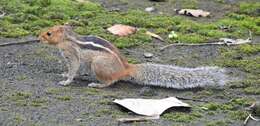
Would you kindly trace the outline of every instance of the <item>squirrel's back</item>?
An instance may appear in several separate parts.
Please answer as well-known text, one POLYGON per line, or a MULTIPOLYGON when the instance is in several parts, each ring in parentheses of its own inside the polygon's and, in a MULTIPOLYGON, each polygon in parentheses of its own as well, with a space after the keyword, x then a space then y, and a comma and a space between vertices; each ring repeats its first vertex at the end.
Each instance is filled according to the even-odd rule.
POLYGON ((152 64, 138 64, 136 65, 136 69, 137 71, 133 74, 132 74, 129 80, 132 82, 145 85, 159 86, 163 87, 181 89, 200 87, 215 86, 222 86, 225 84, 226 80, 225 70, 218 67, 207 67, 187 68, 168 65, 152 64))

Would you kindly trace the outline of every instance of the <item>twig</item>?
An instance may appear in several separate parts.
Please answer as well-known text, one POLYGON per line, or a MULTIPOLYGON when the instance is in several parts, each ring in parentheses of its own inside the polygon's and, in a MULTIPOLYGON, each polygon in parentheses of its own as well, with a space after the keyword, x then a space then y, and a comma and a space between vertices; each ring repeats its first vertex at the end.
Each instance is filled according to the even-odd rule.
POLYGON ((174 46, 199 46, 212 45, 222 45, 226 43, 223 42, 217 42, 213 43, 209 43, 195 44, 191 44, 179 43, 167 45, 165 46, 160 49, 161 51, 167 48, 174 46))
POLYGON ((207 100, 202 100, 189 98, 179 97, 181 96, 176 96, 176 98, 183 100, 190 100, 200 102, 210 102, 207 100))
POLYGON ((121 123, 133 122, 138 121, 142 121, 153 120, 161 118, 158 116, 142 116, 140 117, 126 118, 121 118, 117 120, 121 123))
POLYGON ((4 43, 0 44, 0 48, 1 47, 7 46, 16 45, 28 44, 33 43, 40 42, 40 40, 36 39, 35 40, 31 40, 16 42, 4 43))
POLYGON ((252 114, 249 114, 249 117, 253 120, 258 122, 259 120, 260 122, 260 119, 253 117, 252 114))
POLYGON ((248 125, 247 124, 249 119, 251 119, 258 122, 259 120, 260 122, 260 119, 258 119, 252 116, 252 114, 249 114, 245 120, 243 124, 244 124, 244 126, 248 125))
POLYGON ((220 40, 219 42, 209 43, 194 44, 190 44, 180 43, 167 45, 161 48, 160 51, 162 51, 167 48, 174 46, 199 46, 214 45, 228 45, 226 46, 236 45, 250 43, 252 42, 252 33, 253 32, 249 31, 249 38, 245 39, 246 40, 240 39, 236 39, 222 38, 218 39, 220 40))
POLYGON ((1 13, 0 18, 1 18, 5 16, 5 12, 1 11, 0 12, 1 13))
POLYGON ((248 122, 249 118, 250 120, 250 115, 249 117, 248 115, 244 122, 244 124, 243 122, 244 126, 246 126, 248 122))

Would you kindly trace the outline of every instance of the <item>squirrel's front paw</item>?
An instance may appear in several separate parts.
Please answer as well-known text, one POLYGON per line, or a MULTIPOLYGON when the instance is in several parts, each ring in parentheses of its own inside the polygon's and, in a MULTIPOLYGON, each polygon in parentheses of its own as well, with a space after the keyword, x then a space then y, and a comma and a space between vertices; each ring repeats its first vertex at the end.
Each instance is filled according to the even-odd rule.
POLYGON ((96 83, 93 83, 93 82, 87 85, 89 86, 87 87, 98 88, 100 87, 100 84, 96 83))
POLYGON ((67 81, 62 81, 58 82, 59 85, 66 86, 70 84, 72 82, 69 80, 65 80, 67 81))

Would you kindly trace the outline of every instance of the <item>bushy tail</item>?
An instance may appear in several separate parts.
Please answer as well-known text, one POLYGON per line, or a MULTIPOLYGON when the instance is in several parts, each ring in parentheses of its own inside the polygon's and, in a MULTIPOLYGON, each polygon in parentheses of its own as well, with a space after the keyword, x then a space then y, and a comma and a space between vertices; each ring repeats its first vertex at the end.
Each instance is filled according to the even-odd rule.
POLYGON ((225 84, 226 80, 225 70, 217 67, 207 67, 187 68, 168 65, 150 64, 138 64, 136 66, 137 68, 137 72, 132 75, 130 81, 136 83, 146 85, 160 86, 163 87, 181 89, 200 87, 213 86, 222 86, 225 84))

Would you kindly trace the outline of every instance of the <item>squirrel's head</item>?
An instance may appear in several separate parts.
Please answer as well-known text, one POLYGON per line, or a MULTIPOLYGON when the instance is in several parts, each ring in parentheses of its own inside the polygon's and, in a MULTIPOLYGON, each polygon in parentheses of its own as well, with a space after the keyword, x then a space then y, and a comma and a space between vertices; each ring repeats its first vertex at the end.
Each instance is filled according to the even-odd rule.
POLYGON ((68 26, 58 25, 60 26, 55 26, 48 29, 48 30, 41 33, 40 32, 39 38, 42 43, 51 44, 51 45, 55 45, 59 43, 63 42, 66 34, 65 33, 68 26))

